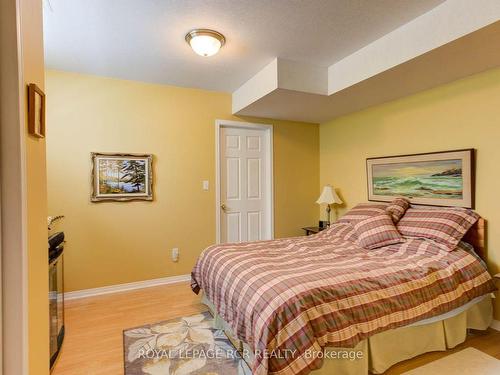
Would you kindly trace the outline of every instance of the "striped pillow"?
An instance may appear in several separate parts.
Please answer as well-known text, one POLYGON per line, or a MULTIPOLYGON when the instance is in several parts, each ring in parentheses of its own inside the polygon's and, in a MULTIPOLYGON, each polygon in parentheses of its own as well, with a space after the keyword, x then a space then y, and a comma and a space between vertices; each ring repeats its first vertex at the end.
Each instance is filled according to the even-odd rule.
POLYGON ((475 224, 480 216, 473 211, 468 209, 452 208, 437 209, 427 208, 410 208, 397 224, 397 228, 402 235, 406 237, 414 237, 430 239, 445 246, 450 251, 456 248, 459 242, 471 227, 475 224))
POLYGON ((405 213, 406 211, 410 206, 410 202, 405 198, 395 198, 391 203, 385 210, 387 214, 391 217, 394 223, 397 223, 405 213))
POLYGON ((373 216, 361 221, 354 225, 355 230, 358 236, 357 243, 362 247, 366 249, 373 249, 381 247, 404 242, 404 239, 396 228, 391 218, 386 213, 383 213, 373 216))
POLYGON ((357 205, 348 211, 345 215, 340 218, 337 222, 342 223, 352 223, 353 225, 367 218, 384 213, 386 208, 389 205, 385 203, 362 203, 357 205))

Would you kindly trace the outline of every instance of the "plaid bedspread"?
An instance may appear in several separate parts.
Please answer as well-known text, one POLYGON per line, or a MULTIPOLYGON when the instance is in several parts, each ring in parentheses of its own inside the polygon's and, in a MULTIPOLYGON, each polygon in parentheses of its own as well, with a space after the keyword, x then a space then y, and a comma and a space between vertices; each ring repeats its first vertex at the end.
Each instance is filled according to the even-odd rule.
POLYGON ((247 243, 215 245, 204 250, 193 269, 191 287, 196 294, 202 289, 214 304, 218 313, 230 325, 238 338, 248 343, 255 353, 253 373, 257 375, 274 374, 306 374, 322 366, 322 359, 310 355, 326 346, 348 348, 376 333, 442 314, 461 306, 474 298, 496 290, 490 275, 474 256, 459 248, 450 252, 428 240, 420 239, 408 239, 403 243, 372 250, 365 250, 356 245, 349 224, 336 224, 330 229, 313 236, 247 243))

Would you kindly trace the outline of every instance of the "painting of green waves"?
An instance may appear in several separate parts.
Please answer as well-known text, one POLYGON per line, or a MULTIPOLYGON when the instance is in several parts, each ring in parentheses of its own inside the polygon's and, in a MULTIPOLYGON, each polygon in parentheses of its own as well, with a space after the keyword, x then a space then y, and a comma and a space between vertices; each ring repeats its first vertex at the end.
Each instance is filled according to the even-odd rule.
POLYGON ((462 172, 463 168, 461 159, 455 160, 438 160, 411 162, 383 164, 372 165, 372 179, 373 193, 382 196, 404 196, 416 198, 463 199, 463 176, 462 172))

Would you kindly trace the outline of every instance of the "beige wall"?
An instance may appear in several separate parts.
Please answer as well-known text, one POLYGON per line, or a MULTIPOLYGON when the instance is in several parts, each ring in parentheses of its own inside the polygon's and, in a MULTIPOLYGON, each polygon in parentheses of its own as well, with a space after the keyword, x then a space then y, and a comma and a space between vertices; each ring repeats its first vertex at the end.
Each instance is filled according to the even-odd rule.
MULTIPOLYGON (((500 212, 498 203, 498 194, 500 187, 500 69, 495 69, 427 91, 334 120, 320 125, 320 180, 322 184, 330 183, 337 187, 346 203, 342 211, 362 201, 367 201, 365 162, 366 157, 372 157, 447 150, 473 147, 477 149, 477 186, 476 203, 477 211, 488 221, 488 263, 491 271, 495 273, 500 271, 500 212)), ((500 319, 500 299, 496 298, 496 319, 500 319)))
MULTIPOLYGON (((215 241, 215 198, 214 187, 215 165, 215 119, 239 120, 231 115, 231 98, 229 94, 120 80, 52 71, 47 71, 46 78, 48 101, 48 174, 49 214, 54 215, 63 214, 67 217, 62 225, 67 235, 66 262, 66 286, 69 291, 190 273, 192 267, 201 250, 215 241), (154 153, 155 202, 90 203, 90 155, 92 151, 111 152, 154 153), (175 264, 170 259, 170 249, 180 247, 180 260, 175 264), (202 191, 201 184, 207 178, 210 182, 210 192, 202 191)), ((314 224, 319 217, 315 201, 319 192, 319 125, 270 120, 259 120, 246 118, 245 121, 263 122, 274 124, 275 237, 302 235, 301 226, 314 224)))

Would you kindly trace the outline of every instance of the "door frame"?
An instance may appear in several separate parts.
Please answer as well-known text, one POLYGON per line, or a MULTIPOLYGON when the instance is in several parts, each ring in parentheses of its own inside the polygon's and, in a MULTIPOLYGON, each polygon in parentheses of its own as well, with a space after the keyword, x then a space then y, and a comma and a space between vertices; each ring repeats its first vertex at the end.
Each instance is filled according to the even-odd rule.
POLYGON ((216 228, 216 243, 219 244, 221 240, 220 237, 220 221, 221 217, 220 212, 220 206, 221 202, 220 189, 221 185, 220 178, 220 130, 225 127, 230 128, 238 128, 258 130, 264 130, 266 135, 266 140, 265 144, 268 149, 269 153, 266 177, 269 181, 267 194, 268 198, 268 206, 270 222, 270 229, 271 239, 274 239, 274 183, 273 160, 273 125, 268 124, 254 123, 217 119, 215 122, 215 163, 216 167, 215 186, 215 206, 216 228))

